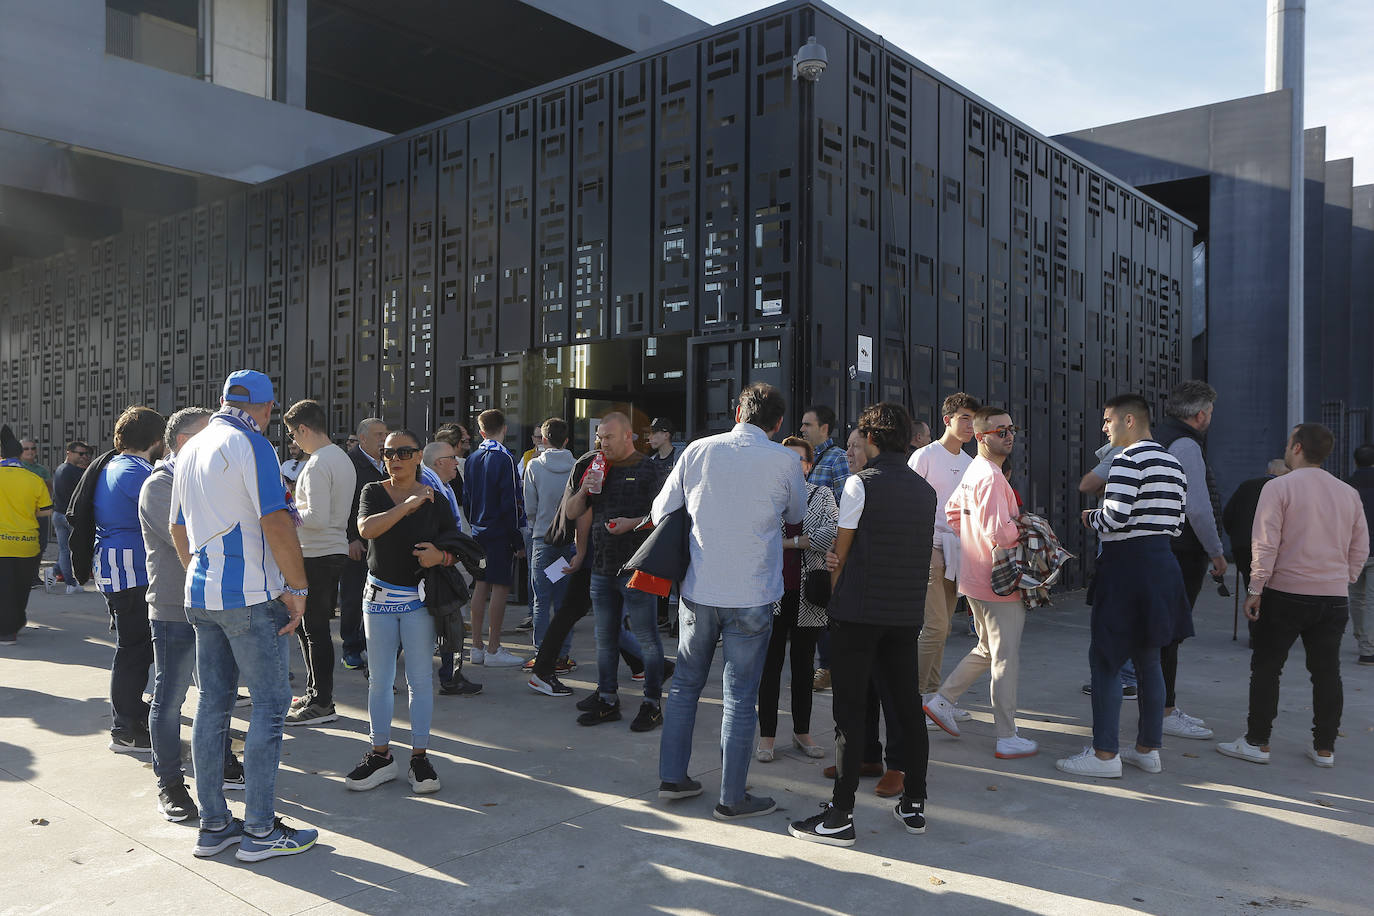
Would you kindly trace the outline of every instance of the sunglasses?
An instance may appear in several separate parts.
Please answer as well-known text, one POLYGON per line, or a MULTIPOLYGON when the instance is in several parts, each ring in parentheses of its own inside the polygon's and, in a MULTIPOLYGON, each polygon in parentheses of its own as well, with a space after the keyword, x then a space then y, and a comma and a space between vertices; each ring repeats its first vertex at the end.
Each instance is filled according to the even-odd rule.
POLYGON ((408 460, 420 453, 421 449, 416 447, 399 447, 395 448, 382 448, 382 457, 385 459, 397 458, 403 460, 408 460))
POLYGON ((993 430, 988 431, 988 435, 995 435, 999 438, 1003 439, 1024 433, 1024 429, 1013 425, 1000 427, 993 430))

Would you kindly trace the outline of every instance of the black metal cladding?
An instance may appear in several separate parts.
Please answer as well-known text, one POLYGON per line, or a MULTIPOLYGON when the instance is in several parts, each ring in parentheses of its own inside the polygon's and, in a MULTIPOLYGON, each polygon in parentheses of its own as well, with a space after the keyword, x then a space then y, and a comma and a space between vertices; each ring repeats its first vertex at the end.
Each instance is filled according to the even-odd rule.
POLYGON ((692 335, 686 388, 690 433, 727 427, 740 384, 762 378, 789 389, 792 403, 829 402, 848 420, 879 397, 904 401, 939 434, 938 404, 960 388, 1008 408, 1027 434, 1014 454, 1014 480, 1029 508, 1049 514, 1071 550, 1084 554, 1076 481, 1092 463, 1101 401, 1125 389, 1158 396, 1186 372, 1183 317, 1190 313, 1191 227, 823 7, 793 4, 767 10, 671 49, 645 54, 333 160, 116 237, 0 274, 0 414, 48 444, 47 460, 67 437, 109 441, 117 412, 132 402, 174 408, 214 402, 225 373, 249 365, 272 375, 284 403, 308 396, 322 401, 340 432, 373 413, 421 430, 522 396, 519 354, 531 348, 677 333, 692 335), (829 69, 815 84, 792 80, 791 55, 813 33, 829 52, 829 69), (860 334, 873 340, 873 375, 851 379, 860 334))

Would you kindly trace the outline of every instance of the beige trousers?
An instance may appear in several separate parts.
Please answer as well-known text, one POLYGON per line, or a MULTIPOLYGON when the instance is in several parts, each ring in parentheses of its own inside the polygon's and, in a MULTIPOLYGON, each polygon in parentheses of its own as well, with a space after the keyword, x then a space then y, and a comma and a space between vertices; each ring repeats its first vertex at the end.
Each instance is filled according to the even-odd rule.
POLYGON ((1015 718, 1019 669, 1019 649, 1027 610, 1020 599, 993 602, 969 598, 978 633, 979 643, 959 664, 939 688, 939 693, 953 704, 977 679, 991 671, 991 696, 996 734, 999 739, 1016 735, 1015 718))
POLYGON ((937 544, 933 549, 930 564, 930 579, 927 590, 924 612, 924 622, 918 638, 918 684, 923 695, 935 692, 940 686, 944 648, 950 631, 958 597, 956 582, 945 577, 946 566, 942 548, 937 544))

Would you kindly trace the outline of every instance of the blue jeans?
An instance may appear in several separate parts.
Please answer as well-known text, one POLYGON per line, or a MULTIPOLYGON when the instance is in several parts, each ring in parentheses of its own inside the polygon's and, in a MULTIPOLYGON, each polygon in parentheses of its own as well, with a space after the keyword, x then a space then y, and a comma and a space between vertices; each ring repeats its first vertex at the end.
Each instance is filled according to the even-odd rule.
MULTIPOLYGON (((534 645, 536 649, 541 645, 553 616, 563 601, 568 587, 568 578, 564 577, 557 582, 550 582, 543 573, 545 569, 557 563, 560 567, 575 554, 575 545, 558 548, 546 544, 542 537, 533 537, 529 565, 531 576, 531 602, 534 627, 533 632, 534 645)), ((570 630, 563 644, 560 656, 565 658, 571 655, 572 635, 570 630)))
POLYGON ((223 793, 224 749, 240 676, 252 695, 253 707, 244 747, 245 795, 245 829, 262 835, 273 828, 275 812, 275 782, 279 766, 284 718, 292 698, 288 675, 290 636, 278 636, 278 631, 290 621, 284 603, 275 599, 245 608, 218 610, 188 608, 188 616, 196 631, 196 664, 200 695, 192 732, 192 751, 202 830, 222 830, 231 817, 223 793))
POLYGON ((394 706, 393 688, 396 671, 397 649, 403 649, 411 725, 411 748, 417 750, 428 749, 434 702, 432 660, 436 637, 433 618, 424 607, 404 613, 363 613, 369 664, 368 706, 371 742, 376 748, 389 745, 394 706))
POLYGON ((590 591, 595 619, 598 669, 598 692, 609 702, 614 701, 618 688, 617 676, 620 658, 622 617, 628 616, 632 633, 636 638, 645 667, 644 698, 656 703, 661 699, 663 667, 662 643, 657 626, 657 598, 652 594, 628 587, 629 576, 616 577, 592 572, 590 583, 590 591))
MULTIPOLYGON (((1111 667, 1098 651, 1090 648, 1089 657, 1092 685, 1093 749, 1111 753, 1118 753, 1121 704, 1121 672, 1111 667)), ((1164 702, 1164 685, 1159 648, 1138 648, 1132 656, 1138 685, 1138 724, 1136 744, 1148 748, 1162 747, 1162 726, 1164 702)))
POLYGON ((677 668, 664 712, 664 723, 660 745, 660 779, 669 782, 682 782, 687 776, 698 700, 709 676, 718 637, 723 637, 723 714, 721 730, 722 773, 719 803, 729 806, 739 803, 744 797, 757 719, 756 702, 773 622, 772 603, 748 608, 725 608, 695 603, 684 597, 680 602, 677 668))
MULTIPOLYGON (((195 628, 186 621, 167 621, 150 619, 154 657, 154 687, 149 719, 153 767, 159 788, 182 783, 184 774, 182 766, 180 733, 181 711, 188 689, 195 675, 195 628)), ((224 756, 226 763, 231 759, 230 736, 226 730, 224 756)))
POLYGON ((67 585, 75 585, 76 583, 72 573, 69 540, 71 532, 71 527, 65 515, 55 511, 51 517, 54 535, 57 542, 58 550, 57 567, 67 585))

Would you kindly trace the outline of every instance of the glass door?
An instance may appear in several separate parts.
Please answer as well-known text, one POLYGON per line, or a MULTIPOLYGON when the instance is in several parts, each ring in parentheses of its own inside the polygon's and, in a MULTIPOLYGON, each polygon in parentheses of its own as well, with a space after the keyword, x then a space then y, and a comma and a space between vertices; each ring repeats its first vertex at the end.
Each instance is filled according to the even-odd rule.
POLYGON ((652 421, 637 404, 637 398, 628 392, 605 391, 581 388, 566 388, 563 393, 564 401, 563 415, 570 425, 570 448, 577 457, 594 448, 596 429, 602 417, 611 412, 618 411, 630 417, 636 437, 636 445, 642 451, 647 451, 648 424, 652 421))

